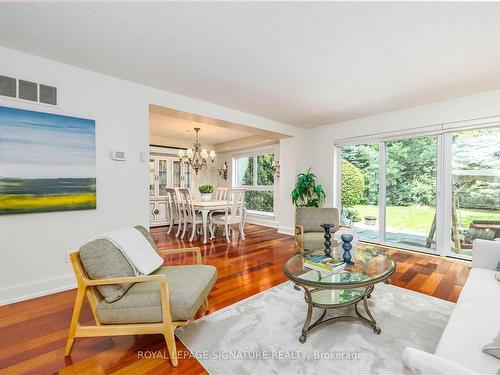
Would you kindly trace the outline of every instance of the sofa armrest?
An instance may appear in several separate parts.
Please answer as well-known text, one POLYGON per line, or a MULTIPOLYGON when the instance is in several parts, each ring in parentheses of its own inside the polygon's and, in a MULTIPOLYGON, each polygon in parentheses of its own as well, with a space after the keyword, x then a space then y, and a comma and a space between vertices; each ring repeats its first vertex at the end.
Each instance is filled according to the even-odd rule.
POLYGON ((460 375, 464 374, 469 375, 473 374, 478 375, 478 373, 468 368, 450 361, 445 358, 416 349, 407 347, 403 351, 402 357, 403 361, 403 370, 405 374, 436 374, 451 375, 453 374, 460 375))
POLYGON ((477 268, 483 268, 492 270, 496 268, 498 262, 500 262, 500 241, 492 241, 479 239, 473 240, 473 246, 472 267, 477 268))

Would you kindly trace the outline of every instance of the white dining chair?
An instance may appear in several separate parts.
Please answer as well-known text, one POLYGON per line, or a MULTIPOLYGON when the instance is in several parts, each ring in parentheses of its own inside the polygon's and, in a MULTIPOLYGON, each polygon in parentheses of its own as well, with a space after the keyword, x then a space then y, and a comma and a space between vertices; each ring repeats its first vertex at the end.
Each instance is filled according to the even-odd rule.
POLYGON ((192 227, 189 242, 193 241, 196 234, 196 229, 198 224, 202 224, 203 222, 201 213, 197 213, 194 208, 191 195, 189 189, 185 188, 177 188, 177 196, 179 203, 180 211, 182 216, 183 226, 183 231, 181 237, 183 240, 186 233, 189 223, 192 227))
POLYGON ((175 237, 179 237, 182 228, 183 220, 182 214, 179 203, 178 195, 175 188, 167 188, 166 191, 167 202, 167 206, 169 221, 169 229, 167 233, 169 236, 175 224, 179 225, 176 233, 175 237))
POLYGON ((217 189, 216 196, 216 200, 226 200, 227 195, 228 187, 218 187, 217 189))
POLYGON ((243 227, 245 218, 244 207, 244 198, 246 189, 240 188, 232 188, 227 190, 227 204, 223 215, 209 215, 211 240, 215 238, 214 229, 219 226, 223 226, 227 243, 230 243, 231 225, 238 225, 239 233, 242 240, 245 240, 244 229, 243 227))

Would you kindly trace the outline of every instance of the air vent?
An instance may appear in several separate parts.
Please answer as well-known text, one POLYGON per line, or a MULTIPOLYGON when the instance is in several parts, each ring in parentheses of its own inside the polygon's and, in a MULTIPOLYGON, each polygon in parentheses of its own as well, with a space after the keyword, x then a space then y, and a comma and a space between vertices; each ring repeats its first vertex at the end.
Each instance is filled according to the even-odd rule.
POLYGON ((57 105, 57 88, 41 84, 39 86, 39 92, 40 102, 46 104, 57 105))
POLYGON ((17 90, 16 79, 14 78, 4 76, 0 76, 0 95, 11 97, 17 97, 17 90))
POLYGON ((19 98, 21 99, 38 102, 38 84, 34 82, 19 80, 19 98))
POLYGON ((47 85, 0 75, 0 96, 4 96, 14 98, 52 105, 57 105, 57 88, 52 86, 47 85))

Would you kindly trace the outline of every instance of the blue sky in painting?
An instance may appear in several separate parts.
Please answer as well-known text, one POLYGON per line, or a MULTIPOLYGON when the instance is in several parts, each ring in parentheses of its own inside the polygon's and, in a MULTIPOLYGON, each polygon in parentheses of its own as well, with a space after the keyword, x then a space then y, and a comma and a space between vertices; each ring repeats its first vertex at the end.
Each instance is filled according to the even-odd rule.
POLYGON ((31 111, 15 109, 0 106, 0 177, 31 178, 91 178, 95 177, 95 122, 91 120, 31 111))

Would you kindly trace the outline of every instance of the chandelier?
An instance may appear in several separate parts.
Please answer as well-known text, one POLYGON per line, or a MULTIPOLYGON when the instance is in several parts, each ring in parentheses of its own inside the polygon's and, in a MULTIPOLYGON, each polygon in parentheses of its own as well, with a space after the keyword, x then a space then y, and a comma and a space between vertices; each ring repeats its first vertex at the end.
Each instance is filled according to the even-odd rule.
POLYGON ((187 159, 188 163, 195 172, 197 176, 198 171, 204 167, 206 167, 208 158, 210 158, 213 163, 216 156, 215 151, 211 150, 209 153, 206 149, 202 149, 198 138, 198 134, 201 128, 194 128, 196 135, 196 139, 193 145, 193 149, 189 148, 186 151, 182 150, 178 150, 178 156, 181 162, 183 159, 187 159))

